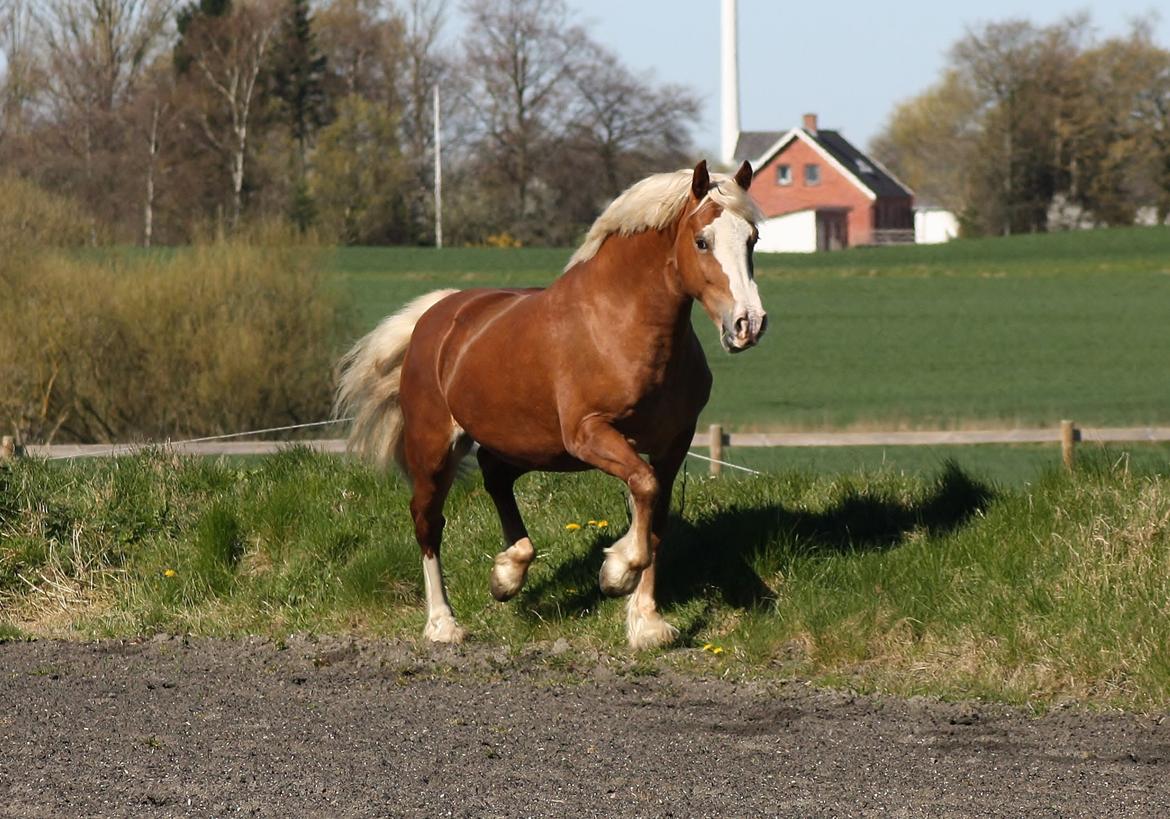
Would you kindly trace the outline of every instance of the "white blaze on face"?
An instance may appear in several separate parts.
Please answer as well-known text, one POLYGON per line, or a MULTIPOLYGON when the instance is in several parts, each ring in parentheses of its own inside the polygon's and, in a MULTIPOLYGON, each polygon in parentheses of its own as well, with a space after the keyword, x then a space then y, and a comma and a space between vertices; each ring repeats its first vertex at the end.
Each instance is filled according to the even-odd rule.
POLYGON ((726 209, 709 226, 713 240, 712 245, 714 256, 728 278, 734 305, 729 316, 724 316, 724 330, 733 332, 734 323, 737 318, 744 317, 748 319, 753 338, 758 334, 765 314, 752 271, 750 240, 753 234, 753 227, 748 221, 726 209))

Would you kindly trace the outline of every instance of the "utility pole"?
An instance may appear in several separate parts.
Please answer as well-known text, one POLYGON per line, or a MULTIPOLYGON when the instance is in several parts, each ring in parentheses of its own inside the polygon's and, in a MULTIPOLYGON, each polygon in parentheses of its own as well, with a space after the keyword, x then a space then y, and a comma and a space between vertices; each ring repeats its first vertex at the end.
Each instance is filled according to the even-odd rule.
POLYGON ((442 179, 441 164, 440 96, 438 84, 434 85, 434 195, 435 217, 435 244, 437 248, 442 248, 443 244, 442 235, 442 196, 441 183, 442 179))
POLYGON ((721 29, 721 161, 728 166, 734 165, 734 155, 740 127, 739 102, 737 11, 737 0, 722 0, 721 29))

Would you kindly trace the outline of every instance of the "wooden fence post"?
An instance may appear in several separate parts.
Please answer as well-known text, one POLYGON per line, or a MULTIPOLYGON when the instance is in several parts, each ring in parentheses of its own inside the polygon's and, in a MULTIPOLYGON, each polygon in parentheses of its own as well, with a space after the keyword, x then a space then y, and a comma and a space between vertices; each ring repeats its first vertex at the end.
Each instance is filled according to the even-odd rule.
POLYGON ((1075 462, 1075 444, 1077 436, 1077 432, 1073 420, 1061 420, 1061 441, 1062 461, 1065 469, 1070 471, 1074 468, 1075 462))
POLYGON ((722 465, 716 461, 723 459, 723 432, 721 424, 711 424, 709 430, 709 453, 712 460, 709 464, 709 473, 714 476, 721 474, 722 469, 722 465))
POLYGON ((16 452, 15 439, 11 436, 4 436, 0 438, 0 461, 6 461, 15 458, 16 452))

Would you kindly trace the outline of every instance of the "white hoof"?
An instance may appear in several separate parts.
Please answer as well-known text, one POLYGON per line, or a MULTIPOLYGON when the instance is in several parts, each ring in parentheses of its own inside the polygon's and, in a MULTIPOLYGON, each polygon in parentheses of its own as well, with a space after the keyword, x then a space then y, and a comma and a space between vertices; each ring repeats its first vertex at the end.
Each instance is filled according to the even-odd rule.
POLYGON ((631 649, 640 650, 661 647, 672 643, 679 637, 679 630, 669 623, 656 611, 646 612, 638 609, 632 597, 627 607, 627 635, 631 649))
POLYGON ((454 644, 461 643, 465 637, 465 631, 450 614, 436 615, 428 621, 424 630, 424 638, 432 642, 454 644))
POLYGON ((637 585, 641 575, 641 569, 634 569, 626 558, 612 548, 606 550, 607 556, 602 565, 599 575, 599 584, 602 592, 609 596, 623 596, 631 593, 637 585))
POLYGON ((490 588, 492 596, 498 601, 503 602, 509 600, 519 592, 525 583, 527 571, 531 563, 531 557, 527 561, 512 557, 510 549, 500 553, 496 556, 490 578, 490 588))

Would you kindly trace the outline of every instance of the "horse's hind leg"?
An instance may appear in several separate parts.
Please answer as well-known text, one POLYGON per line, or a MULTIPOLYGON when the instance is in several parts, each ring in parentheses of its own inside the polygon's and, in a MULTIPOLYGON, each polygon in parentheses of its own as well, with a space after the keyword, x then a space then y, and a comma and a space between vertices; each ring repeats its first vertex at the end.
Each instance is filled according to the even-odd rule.
POLYGON ((477 454, 483 477, 485 487, 496 507, 507 547, 496 556, 491 574, 490 589, 494 598, 502 602, 510 599, 518 593, 524 584, 528 568, 536 555, 517 506, 513 489, 514 483, 525 471, 502 460, 488 450, 481 447, 477 454))
POLYGON ((445 522, 442 510, 448 492, 456 476, 460 460, 467 454, 472 443, 445 412, 437 423, 423 423, 407 424, 404 431, 406 467, 414 486, 410 507, 416 535, 422 554, 427 613, 424 637, 435 642, 457 643, 462 641, 465 633, 454 618, 445 590, 440 559, 442 533, 445 522))

